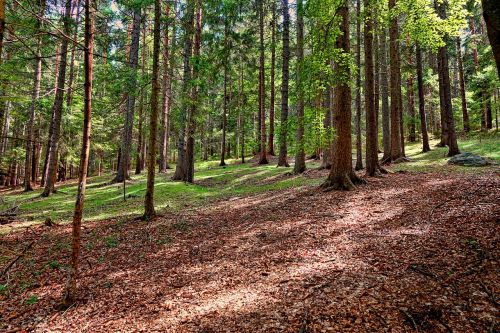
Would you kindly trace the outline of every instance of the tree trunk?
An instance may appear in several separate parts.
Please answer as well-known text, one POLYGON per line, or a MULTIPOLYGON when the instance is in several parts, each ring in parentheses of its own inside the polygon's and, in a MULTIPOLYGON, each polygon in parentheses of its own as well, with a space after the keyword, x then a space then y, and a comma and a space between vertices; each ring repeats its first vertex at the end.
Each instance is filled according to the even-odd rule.
MULTIPOLYGON (((169 46, 170 42, 169 37, 169 27, 168 23, 170 11, 170 6, 168 3, 164 14, 167 20, 165 26, 163 46, 164 46, 163 61, 163 95, 161 119, 160 142, 159 172, 164 174, 169 167, 168 162, 168 145, 170 122, 169 111, 170 113, 171 96, 171 92, 169 88, 171 87, 170 66, 169 46)), ((175 26, 173 30, 175 32, 175 26)))
POLYGON ((483 16, 486 24, 488 37, 494 56, 496 64, 499 77, 500 79, 500 6, 497 0, 482 0, 483 16))
MULTIPOLYGON (((439 71, 442 76, 442 92, 444 109, 443 110, 443 120, 446 124, 447 134, 447 139, 445 142, 448 146, 448 156, 450 157, 460 153, 458 146, 456 134, 451 101, 450 80, 448 62, 448 57, 446 43, 447 45, 447 36, 444 36, 445 46, 440 47, 438 51, 438 63, 439 71)), ((446 8, 444 3, 440 3, 438 7, 438 14, 442 19, 446 19, 446 8)))
POLYGON ((464 132, 467 133, 470 131, 470 126, 468 113, 467 106, 466 95, 465 84, 464 71, 462 54, 460 37, 457 37, 456 40, 457 55, 458 61, 459 83, 460 88, 461 106, 463 118, 463 122, 464 132))
MULTIPOLYGON (((34 165, 35 161, 33 152, 35 147, 34 140, 34 127, 37 105, 40 94, 40 88, 42 76, 42 61, 40 52, 42 45, 41 37, 38 37, 36 51, 37 56, 35 60, 35 68, 33 85, 32 98, 29 113, 29 118, 27 126, 25 167, 24 178, 24 191, 27 192, 33 190, 31 183, 32 179, 32 164, 34 165)), ((45 10, 45 2, 41 2, 39 15, 43 18, 43 14, 45 10)), ((36 25, 37 32, 41 26, 41 19, 38 19, 36 25)))
POLYGON ((274 140, 275 106, 275 78, 276 48, 276 1, 272 1, 272 7, 271 38, 271 63, 270 96, 269 126, 268 149, 268 154, 272 156, 276 155, 275 154, 274 147, 274 140))
MULTIPOLYGON (((259 164, 268 164, 266 146, 266 137, 265 114, 265 58, 264 35, 264 10, 263 6, 264 0, 258 0, 259 12, 259 23, 260 45, 259 72, 259 103, 260 125, 260 153, 259 164)), ((280 159, 282 154, 281 143, 280 144, 280 159)), ((279 136, 282 136, 281 132, 279 136)))
POLYGON ((366 136, 366 176, 375 176, 380 174, 380 172, 385 172, 385 170, 381 169, 378 160, 378 140, 377 131, 378 125, 377 114, 375 109, 374 74, 373 45, 373 10, 369 0, 364 0, 365 10, 367 16, 365 19, 364 30, 364 34, 365 86, 364 92, 365 96, 366 136))
POLYGON ((221 154, 221 158, 219 166, 226 166, 225 160, 226 148, 227 116, 229 100, 228 87, 227 88, 228 82, 228 70, 230 58, 230 52, 228 39, 229 29, 229 22, 227 16, 225 17, 224 38, 224 51, 226 55, 226 61, 224 61, 224 97, 223 104, 222 127, 221 154))
POLYGON ((131 42, 129 60, 129 66, 132 72, 131 78, 128 84, 129 90, 127 94, 127 106, 121 146, 122 155, 116 176, 113 180, 114 183, 118 182, 122 182, 129 178, 130 155, 132 146, 132 138, 135 107, 136 93, 135 89, 137 82, 137 76, 138 56, 140 35, 141 11, 140 6, 134 11, 131 38, 131 42))
MULTIPOLYGON (((142 86, 140 90, 139 111, 138 136, 138 141, 136 155, 136 159, 135 174, 140 174, 143 169, 144 161, 144 156, 142 155, 144 143, 144 128, 143 124, 144 114, 145 94, 145 90, 142 86)), ((146 55, 146 50, 147 46, 146 41, 146 21, 143 22, 142 35, 141 74, 141 77, 144 77, 145 73, 146 55)))
MULTIPOLYGON (((57 87, 52 111, 53 117, 50 127, 51 127, 51 135, 49 139, 48 152, 47 174, 44 191, 40 194, 44 197, 51 195, 55 189, 55 179, 56 181, 58 147, 60 135, 61 123, 63 108, 63 102, 65 86, 65 78, 67 63, 67 57, 69 40, 67 38, 63 38, 61 45, 61 53, 59 71, 57 78, 57 87)), ((63 21, 64 31, 67 36, 70 34, 71 30, 70 26, 71 4, 71 0, 66 0, 64 19, 63 21)))
MULTIPOLYGON (((68 82, 68 87, 66 95, 66 102, 67 108, 71 110, 72 101, 73 95, 73 83, 74 79, 75 61, 76 53, 78 49, 77 44, 73 41, 73 48, 71 52, 70 64, 70 68, 68 82)), ((73 35, 73 40, 77 40, 80 19, 79 10, 81 0, 77 0, 74 7, 72 9, 75 13, 76 18, 75 21, 75 29, 73 35)))
MULTIPOLYGON (((333 154, 332 167, 328 177, 322 186, 326 190, 336 189, 341 190, 347 190, 351 189, 358 183, 362 182, 355 173, 352 166, 351 127, 351 91, 347 82, 342 82, 335 87, 334 100, 334 125, 337 136, 332 145, 333 154)), ((349 21, 349 13, 346 1, 336 12, 342 18, 341 29, 341 34, 337 39, 336 44, 336 48, 340 49, 345 54, 349 54, 350 50, 349 21)), ((337 63, 336 67, 346 78, 350 76, 349 64, 343 63, 337 63)))
POLYGON ((430 151, 429 140, 427 130, 425 108, 425 102, 424 93, 423 76, 422 53, 419 45, 417 42, 416 48, 417 76, 417 80, 419 103, 419 109, 420 123, 422 139, 423 151, 424 153, 430 151))
POLYGON ((175 172, 172 178, 174 180, 181 180, 185 179, 186 173, 186 163, 185 159, 186 155, 185 147, 187 123, 187 116, 189 105, 188 101, 190 92, 191 70, 191 63, 192 49, 194 30, 194 4, 193 0, 189 0, 186 4, 185 10, 183 27, 184 31, 183 73, 182 98, 182 107, 179 136, 178 141, 178 153, 175 172))
POLYGON ((356 111, 355 120, 356 142, 356 161, 355 170, 359 170, 363 169, 362 152, 361 122, 361 4, 360 0, 356 0, 357 5, 356 10, 357 15, 356 18, 356 39, 357 43, 356 48, 356 64, 358 71, 356 77, 356 98, 355 103, 356 111))
POLYGON ((387 42, 386 29, 384 28, 380 37, 380 83, 382 106, 382 125, 383 147, 383 155, 382 160, 385 161, 389 160, 391 155, 391 146, 390 123, 389 96, 388 68, 387 59, 387 42))
MULTIPOLYGON (((290 58, 289 37, 290 17, 288 0, 282 0, 283 12, 283 26, 282 41, 283 45, 282 54, 282 76, 281 97, 282 101, 281 110, 280 146, 280 150, 278 162, 278 166, 288 167, 287 154, 288 121, 289 101, 289 62, 290 58)), ((297 53, 300 47, 299 42, 299 38, 303 39, 303 36, 300 36, 299 18, 297 18, 297 53)), ((299 110, 300 106, 297 100, 297 119, 300 123, 299 114, 301 111, 303 117, 303 104, 302 106, 302 110, 299 110)), ((299 135, 301 125, 303 133, 303 124, 298 123, 297 136, 299 135)), ((301 147, 297 146, 298 150, 297 153, 301 153, 300 151, 301 147)), ((297 79, 300 80, 299 73, 297 79)), ((299 63, 297 67, 301 67, 299 63)), ((297 168, 301 168, 300 164, 297 168)))
POLYGON ((415 112, 414 92, 413 87, 413 64, 412 53, 413 47, 410 43, 409 35, 407 35, 407 56, 408 66, 411 69, 407 77, 407 100, 408 114, 410 119, 409 128, 409 134, 408 138, 409 142, 415 142, 416 140, 415 112))
POLYGON ((159 69, 160 39, 160 27, 161 23, 160 19, 161 11, 161 0, 155 0, 154 13, 153 61, 152 76, 151 108, 150 119, 149 142, 148 161, 147 184, 145 199, 145 211, 142 219, 148 220, 155 216, 154 199, 154 184, 155 178, 156 156, 157 126, 158 128, 158 103, 160 90, 158 77, 159 69))
POLYGON ((94 48, 94 12, 92 0, 86 0, 85 5, 85 40, 84 63, 85 70, 84 95, 84 116, 83 131, 82 148, 80 158, 79 179, 79 183, 73 218, 72 233, 72 248, 71 265, 63 299, 63 303, 68 306, 76 300, 77 289, 76 280, 78 275, 78 271, 81 239, 80 240, 81 229, 87 174, 89 158, 90 144, 91 120, 92 107, 91 103, 92 99, 93 50, 94 48))
MULTIPOLYGON (((302 77, 303 73, 302 72, 304 56, 304 35, 303 4, 303 0, 297 0, 297 75, 296 81, 297 101, 297 132, 296 137, 297 143, 295 159, 294 172, 296 174, 302 173, 306 170, 304 144, 304 98, 302 77)), ((288 66, 288 60, 289 54, 287 54, 287 68, 288 66)), ((285 59, 285 53, 282 58, 285 59)), ((288 86, 288 77, 287 79, 287 84, 288 86)), ((288 91, 287 91, 286 95, 288 95, 288 91)), ((288 0, 283 1, 287 2, 288 0)), ((286 90, 288 90, 287 86, 286 90)))
MULTIPOLYGON (((397 16, 395 14, 390 21, 389 36, 390 34, 390 98, 391 96, 390 111, 391 153, 390 160, 394 161, 402 157, 403 157, 401 143, 401 138, 400 123, 401 119, 400 100, 401 95, 400 74, 400 63, 399 44, 398 40, 399 36, 397 16)), ((396 5, 396 0, 389 0, 389 10, 393 11, 396 5)))

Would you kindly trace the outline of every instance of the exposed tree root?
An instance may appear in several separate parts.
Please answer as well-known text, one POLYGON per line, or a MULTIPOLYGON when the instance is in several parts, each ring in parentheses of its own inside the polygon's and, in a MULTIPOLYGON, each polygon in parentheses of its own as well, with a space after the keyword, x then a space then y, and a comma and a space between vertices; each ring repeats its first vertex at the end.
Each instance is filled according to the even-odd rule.
POLYGON ((366 182, 365 180, 359 177, 353 172, 349 174, 343 174, 333 178, 330 177, 320 186, 325 192, 334 190, 347 191, 354 189, 357 185, 361 184, 365 184, 366 182))

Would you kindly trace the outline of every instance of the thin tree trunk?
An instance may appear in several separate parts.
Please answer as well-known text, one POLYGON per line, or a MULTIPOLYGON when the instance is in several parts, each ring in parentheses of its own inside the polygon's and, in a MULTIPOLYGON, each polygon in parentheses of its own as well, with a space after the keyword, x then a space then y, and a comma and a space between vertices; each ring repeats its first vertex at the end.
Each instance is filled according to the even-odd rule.
MULTIPOLYGON (((290 17, 288 0, 282 0, 283 12, 283 27, 282 40, 283 44, 282 55, 282 75, 281 98, 282 101, 281 106, 281 116, 280 139, 280 149, 278 162, 278 166, 288 167, 289 165, 287 159, 288 118, 289 100, 289 61, 290 57, 289 40, 290 17)), ((300 31, 299 23, 298 21, 297 30, 297 51, 299 51, 300 44, 299 46, 300 31)), ((299 109, 299 101, 297 101, 297 113, 304 111, 299 109)), ((297 146, 297 153, 301 153, 300 151, 301 147, 297 146)), ((297 131, 297 137, 299 134, 300 128, 297 131)), ((298 120, 300 123, 299 114, 298 116, 298 120)), ((261 65, 263 67, 263 59, 261 65)), ((301 127, 301 123, 297 125, 301 127)))
POLYGON ((149 220, 155 216, 154 199, 154 188, 156 160, 156 148, 158 119, 158 103, 160 90, 158 77, 159 69, 160 37, 161 0, 155 0, 154 15, 153 59, 152 78, 151 108, 150 121, 149 145, 148 158, 147 188, 145 198, 145 211, 143 217, 144 219, 149 220))
MULTIPOLYGON (((334 99, 335 105, 334 110, 334 125, 337 136, 332 145, 333 155, 332 167, 329 175, 322 187, 328 190, 334 189, 341 190, 349 190, 362 181, 355 173, 352 166, 351 117, 351 91, 347 82, 341 82, 335 88, 334 99)), ((349 13, 346 1, 338 10, 337 14, 342 18, 341 29, 341 35, 337 38, 336 47, 341 50, 345 54, 349 54, 350 50, 349 21, 349 13)), ((348 78, 350 74, 349 65, 345 63, 337 63, 335 68, 348 78)))
POLYGON ((356 80, 356 96, 355 105, 356 109, 355 120, 356 142, 356 161, 355 170, 359 170, 363 169, 362 152, 361 122, 361 1, 357 0, 356 13, 356 38, 357 42, 356 47, 356 65, 358 69, 356 80))
POLYGON ((458 61, 459 83, 460 89, 461 105, 463 120, 464 133, 468 133, 470 130, 470 126, 468 113, 467 106, 466 96, 465 83, 464 71, 462 54, 460 37, 458 36, 456 39, 457 57, 458 61))
POLYGON ((228 82, 228 70, 230 58, 230 52, 228 39, 229 29, 229 22, 227 17, 225 18, 224 37, 224 51, 226 55, 226 61, 224 61, 224 95, 223 106, 222 129, 221 152, 221 158, 219 166, 226 166, 225 160, 226 148, 227 116, 229 100, 228 87, 227 88, 228 82))
POLYGON ((390 159, 391 153, 391 145, 390 122, 389 97, 388 67, 387 60, 387 35, 385 27, 380 36, 380 86, 381 90, 382 110, 382 125, 383 147, 383 154, 382 161, 386 161, 390 159))
POLYGON ((160 141, 159 173, 165 173, 169 167, 168 162, 168 143, 170 123, 169 122, 170 103, 171 99, 169 88, 171 79, 169 75, 170 71, 169 56, 169 29, 168 23, 170 10, 170 6, 167 4, 165 15, 167 19, 165 27, 164 35, 163 72, 163 96, 161 120, 160 141))
MULTIPOLYGON (((65 78, 67 63, 67 57, 69 40, 67 38, 63 38, 61 45, 61 53, 59 71, 57 79, 57 86, 56 93, 52 110, 53 118, 51 124, 51 135, 49 139, 48 152, 47 175, 44 190, 41 195, 44 197, 51 195, 55 189, 55 183, 56 179, 58 147, 60 135, 61 123, 63 108, 63 102, 65 86, 65 78)), ((71 0, 66 0, 65 11, 63 23, 65 35, 69 35, 71 31, 70 25, 71 5, 71 0)))
POLYGON ((112 182, 123 182, 129 178, 130 155, 132 148, 132 139, 136 94, 135 87, 137 83, 137 75, 138 59, 139 45, 141 26, 140 27, 141 19, 141 10, 139 6, 134 12, 131 37, 131 43, 129 57, 129 66, 132 72, 129 84, 130 91, 127 94, 127 107, 125 117, 125 121, 121 145, 122 154, 117 173, 112 182))
POLYGON ((63 299, 63 303, 68 306, 76 300, 77 288, 76 282, 78 273, 81 239, 80 239, 86 184, 87 172, 88 168, 90 145, 92 103, 92 85, 93 63, 94 35, 94 13, 92 0, 86 0, 85 5, 85 40, 84 63, 85 71, 84 94, 84 117, 82 147, 80 158, 79 179, 79 183, 73 218, 72 233, 72 248, 71 265, 63 299))
MULTIPOLYGON (((260 45, 259 72, 259 103, 260 125, 260 153, 259 164, 268 164, 266 146, 266 137, 265 114, 265 58, 264 35, 264 5, 263 7, 264 0, 258 0, 259 12, 259 23, 260 45)), ((281 143, 280 144, 280 158, 282 154, 281 143)))
MULTIPOLYGON (((296 174, 303 173, 306 169, 305 160, 304 137, 304 99, 302 73, 304 54, 304 31, 303 8, 303 0, 297 0, 297 72, 296 85, 297 107, 297 128, 296 139, 297 143, 295 158, 294 173, 296 174)), ((288 60, 289 54, 287 54, 287 68, 288 66, 288 60)), ((288 87, 288 77, 287 79, 287 85, 288 87)), ((285 54, 282 58, 285 59, 285 54)), ((286 90, 288 90, 287 86, 286 90)))
POLYGON ((276 53, 276 1, 272 1, 272 7, 271 38, 271 68, 270 91, 270 101, 269 124, 268 151, 268 155, 275 156, 274 145, 274 140, 275 106, 275 75, 276 53))
POLYGON ((413 63, 412 54, 413 47, 410 43, 409 35, 407 35, 407 58, 408 66, 411 69, 407 77, 407 100, 408 114, 410 119, 409 128, 409 134, 408 138, 409 142, 415 142, 416 140, 415 112, 414 92, 413 87, 413 80, 414 80, 412 71, 413 67, 413 63))
MULTIPOLYGON (((403 157, 401 143, 401 138, 400 123, 401 119, 400 100, 401 95, 400 74, 400 63, 399 44, 398 39, 399 37, 397 15, 393 15, 390 21, 389 36, 390 34, 390 92, 391 100, 390 107, 391 113, 390 111, 391 152, 391 160, 395 161, 402 157, 403 157)), ((393 11, 396 5, 396 0, 389 0, 389 10, 393 11)))
POLYGON ((429 140, 427 130, 425 108, 424 90, 423 77, 422 52, 419 44, 417 42, 416 48, 417 76, 417 80, 419 103, 420 126, 421 128, 423 152, 427 152, 430 151, 429 140))
MULTIPOLYGON (((144 115, 145 93, 145 89, 141 87, 140 91, 139 108, 138 139, 136 159, 135 174, 140 174, 143 169, 144 161, 144 156, 142 155, 144 143, 144 127, 143 123, 144 115)), ((147 44, 146 43, 146 21, 143 22, 142 41, 141 64, 141 77, 144 77, 145 73, 146 53, 147 44)))
MULTIPOLYGON (((73 95, 73 87, 75 60, 77 48, 77 44, 72 42, 73 46, 71 53, 70 64, 70 68, 68 82, 68 88, 66 96, 66 104, 69 109, 71 108, 73 95)), ((76 19, 75 20, 75 28, 73 36, 73 40, 77 40, 80 19, 79 10, 81 0, 77 0, 73 10, 75 10, 76 19)))

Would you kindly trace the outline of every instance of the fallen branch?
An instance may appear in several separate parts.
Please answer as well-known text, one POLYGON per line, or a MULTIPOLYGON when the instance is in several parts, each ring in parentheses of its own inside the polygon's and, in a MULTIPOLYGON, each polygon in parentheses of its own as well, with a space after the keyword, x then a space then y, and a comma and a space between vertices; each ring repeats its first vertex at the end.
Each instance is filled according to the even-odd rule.
POLYGON ((1 275, 3 277, 8 271, 20 258, 24 256, 27 251, 34 245, 35 241, 33 241, 27 245, 24 249, 14 260, 9 263, 3 271, 1 275))

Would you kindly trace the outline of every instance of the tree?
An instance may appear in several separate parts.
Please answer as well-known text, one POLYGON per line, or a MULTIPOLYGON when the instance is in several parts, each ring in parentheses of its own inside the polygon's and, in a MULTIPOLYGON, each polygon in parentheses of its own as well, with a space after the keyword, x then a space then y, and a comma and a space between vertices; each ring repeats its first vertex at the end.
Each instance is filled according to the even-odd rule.
POLYGON ((127 99, 124 127, 122 134, 121 149, 121 158, 118 166, 118 170, 113 182, 123 182, 129 178, 130 155, 132 146, 132 137, 136 98, 135 87, 137 83, 137 68, 138 64, 139 42, 140 38, 141 8, 137 4, 133 12, 133 19, 131 37, 131 41, 129 58, 130 78, 128 84, 126 101, 127 99))
MULTIPOLYGON (((288 167, 289 165, 287 159, 287 143, 288 129, 289 87, 289 62, 290 58, 289 39, 289 32, 290 20, 288 0, 283 0, 282 4, 283 10, 283 27, 282 40, 283 44, 282 55, 282 76, 281 97, 282 101, 281 112, 280 145, 280 150, 279 155, 278 166, 288 167)), ((298 26, 298 34, 297 38, 299 38, 299 23, 298 26)))
POLYGON ((275 81, 276 47, 276 1, 274 0, 272 2, 272 11, 271 34, 271 70, 270 89, 271 87, 270 96, 269 126, 268 149, 268 155, 275 156, 274 145, 274 140, 275 106, 275 81))
MULTIPOLYGON (((169 44, 170 43, 169 36, 169 19, 170 7, 167 3, 165 14, 167 21, 165 25, 163 44, 164 48, 163 59, 163 95, 161 121, 160 142, 159 172, 164 173, 169 168, 168 161, 168 149, 170 126, 171 89, 170 65, 169 44)), ((173 30, 175 32, 175 26, 173 30)))
POLYGON ((391 148, 390 120, 389 99, 389 85, 388 76, 387 53, 387 42, 386 29, 384 28, 380 37, 380 86, 381 90, 382 110, 382 125, 383 147, 383 154, 382 161, 386 161, 390 160, 391 148))
MULTIPOLYGON (((266 148, 266 136, 265 113, 265 58, 264 35, 264 11, 263 4, 264 0, 258 0, 259 22, 260 49, 259 66, 259 113, 261 121, 260 122, 260 151, 259 164, 268 164, 266 148)), ((281 154, 281 147, 280 149, 280 156, 281 154)))
POLYGON ((483 14, 484 19, 486 23, 488 37, 491 45, 495 60, 497 68, 498 75, 500 79, 500 7, 498 1, 492 0, 482 0, 483 14))
POLYGON ((419 101, 419 109, 420 123, 422 139, 422 146, 423 146, 422 150, 424 153, 430 151, 429 140, 428 136, 426 120, 424 91, 423 76, 422 53, 419 42, 416 46, 416 54, 417 76, 418 95, 419 101))
POLYGON ((305 161, 304 138, 304 97, 302 77, 303 75, 302 71, 304 58, 304 31, 303 8, 303 0, 298 0, 297 3, 297 69, 296 80, 297 102, 297 143, 295 159, 294 172, 296 174, 303 173, 306 169, 305 161))
POLYGON ((458 62, 459 82, 460 87, 461 107, 462 111, 463 121, 464 132, 467 133, 470 131, 470 125, 466 99, 465 78, 463 62, 461 41, 460 37, 456 37, 457 58, 458 62))
POLYGON ((222 131, 221 154, 221 160, 219 166, 225 166, 226 143, 227 123, 227 115, 229 102, 228 85, 228 77, 230 56, 229 39, 229 23, 227 14, 224 21, 224 52, 226 56, 226 61, 224 61, 224 95, 223 108, 222 131))
POLYGON ((356 47, 356 64, 358 71, 356 77, 356 96, 355 105, 356 109, 355 120, 356 144, 356 163, 355 170, 359 170, 363 169, 362 152, 361 125, 361 1, 357 0, 356 13, 356 38, 357 42, 356 47))
POLYGON ((57 78, 57 85, 55 97, 52 109, 51 129, 51 133, 48 144, 48 152, 47 173, 44 191, 42 192, 41 196, 46 197, 50 195, 54 192, 56 179, 58 154, 58 148, 60 136, 62 114, 63 112, 63 102, 65 87, 65 78, 67 63, 68 46, 69 42, 68 37, 71 31, 70 23, 71 11, 71 0, 66 0, 65 9, 65 13, 63 19, 64 35, 62 38, 59 71, 57 78))
POLYGON ((332 167, 328 177, 322 186, 325 190, 349 190, 363 181, 355 174, 352 164, 351 129, 351 93, 348 81, 350 76, 349 61, 350 44, 349 27, 349 12, 347 2, 343 2, 340 6, 337 12, 341 20, 340 27, 340 31, 341 35, 337 38, 336 46, 342 53, 341 59, 336 62, 336 68, 342 75, 341 81, 335 86, 334 101, 335 105, 334 110, 333 122, 336 133, 336 138, 333 142, 332 147, 333 154, 332 167))
POLYGON ((83 130, 82 147, 80 156, 79 183, 73 218, 72 231, 72 249, 71 264, 63 298, 63 304, 68 306, 75 301, 77 292, 76 281, 78 274, 81 238, 80 237, 86 185, 88 167, 90 146, 90 140, 92 113, 92 90, 93 68, 94 40, 94 17, 93 0, 85 0, 85 38, 84 61, 84 74, 85 78, 84 87, 84 115, 83 130))
POLYGON ((152 218, 156 215, 154 205, 154 187, 156 159, 156 148, 158 119, 158 105, 160 89, 158 77, 159 71, 160 36, 161 3, 160 0, 155 0, 154 15, 154 26, 153 49, 153 56, 152 79, 151 84, 152 88, 151 95, 151 104, 150 125, 149 142, 147 180, 147 186, 145 198, 145 209, 143 219, 148 220, 152 218))

